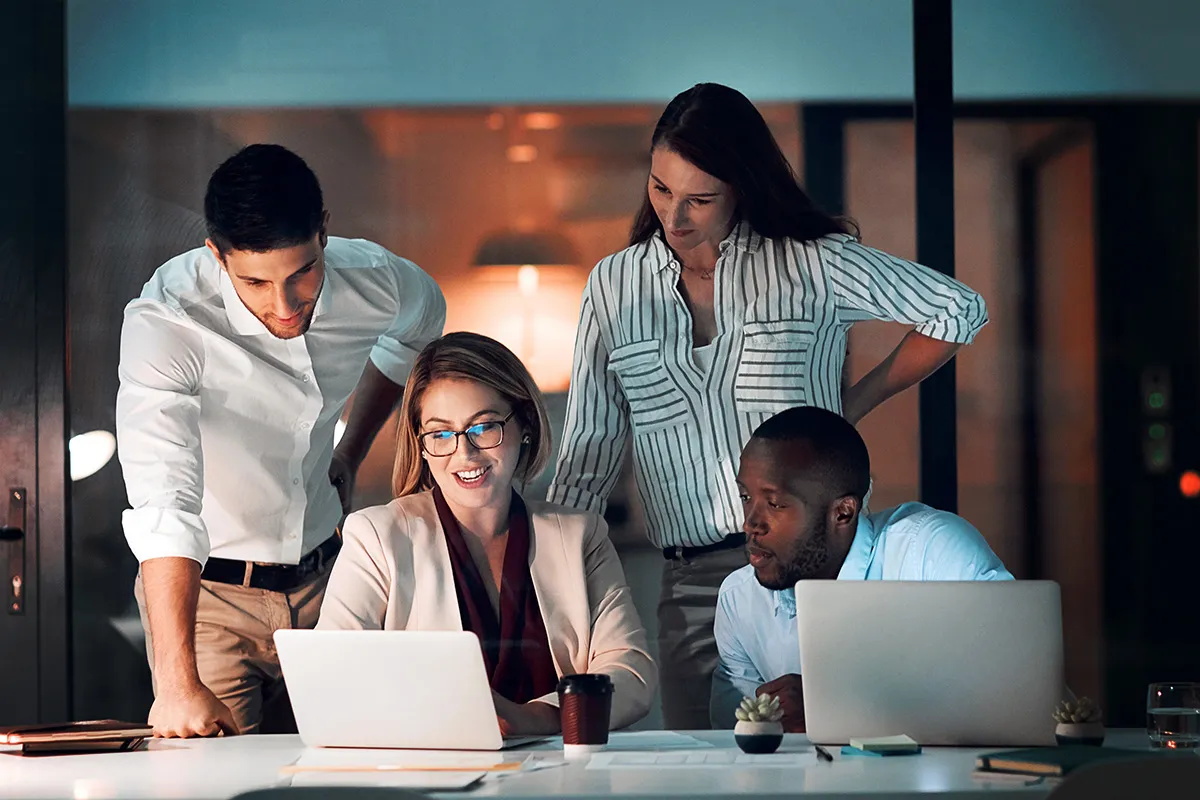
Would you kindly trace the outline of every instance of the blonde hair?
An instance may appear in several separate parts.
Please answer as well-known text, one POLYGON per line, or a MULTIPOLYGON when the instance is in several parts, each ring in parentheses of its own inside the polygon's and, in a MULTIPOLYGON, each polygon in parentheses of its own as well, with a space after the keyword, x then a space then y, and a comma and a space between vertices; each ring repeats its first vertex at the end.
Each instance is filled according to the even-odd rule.
POLYGON ((520 359, 501 343, 483 335, 467 332, 453 332, 428 344, 417 357, 406 383, 397 430, 397 449, 393 472, 393 489, 395 496, 400 497, 431 489, 435 484, 420 447, 421 405, 425 391, 434 381, 442 379, 469 380, 492 389, 509 403, 528 440, 523 446, 517 474, 522 482, 537 477, 547 465, 551 449, 548 415, 541 394, 529 372, 520 359))

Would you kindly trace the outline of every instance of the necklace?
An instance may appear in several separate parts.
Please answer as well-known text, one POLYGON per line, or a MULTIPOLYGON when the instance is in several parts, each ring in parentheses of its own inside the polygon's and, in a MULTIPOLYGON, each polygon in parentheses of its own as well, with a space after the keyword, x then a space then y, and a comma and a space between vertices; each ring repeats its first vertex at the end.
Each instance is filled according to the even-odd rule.
POLYGON ((698 275, 701 280, 708 281, 713 280, 713 276, 716 268, 716 265, 709 269, 702 269, 685 266, 680 262, 682 269, 692 272, 698 275))

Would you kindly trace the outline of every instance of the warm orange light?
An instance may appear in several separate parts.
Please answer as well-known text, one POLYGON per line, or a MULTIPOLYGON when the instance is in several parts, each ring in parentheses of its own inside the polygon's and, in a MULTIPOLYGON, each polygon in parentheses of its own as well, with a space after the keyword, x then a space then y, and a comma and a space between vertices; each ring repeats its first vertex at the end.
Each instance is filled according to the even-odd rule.
POLYGON ((548 393, 565 392, 569 386, 576 330, 582 293, 589 273, 587 269, 569 265, 517 266, 474 267, 469 274, 440 282, 447 301, 446 331, 469 330, 495 338, 510 348, 525 364, 541 390, 548 393))
POLYGON ((517 272, 517 280, 518 288, 521 294, 526 297, 532 297, 537 294, 539 282, 539 276, 538 267, 531 265, 522 265, 517 272))
POLYGON ((1189 470, 1182 473, 1179 483, 1181 493, 1184 497, 1193 498, 1200 496, 1200 475, 1195 471, 1189 470))
POLYGON ((508 147, 506 151, 506 155, 509 161, 515 163, 529 163, 535 160, 538 155, 538 151, 535 146, 528 144, 519 144, 508 147))
POLYGON ((531 130, 552 130, 558 128, 561 124, 561 115, 551 112, 529 112, 524 115, 523 119, 523 123, 526 129, 531 130))

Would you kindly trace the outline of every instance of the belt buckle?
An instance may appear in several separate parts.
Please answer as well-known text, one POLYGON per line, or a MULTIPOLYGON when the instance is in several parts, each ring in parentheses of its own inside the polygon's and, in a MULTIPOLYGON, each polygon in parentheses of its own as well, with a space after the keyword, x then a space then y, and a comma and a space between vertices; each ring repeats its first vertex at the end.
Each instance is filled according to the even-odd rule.
POLYGON ((677 545, 672 548, 673 552, 673 560, 682 560, 684 557, 684 546, 677 545))

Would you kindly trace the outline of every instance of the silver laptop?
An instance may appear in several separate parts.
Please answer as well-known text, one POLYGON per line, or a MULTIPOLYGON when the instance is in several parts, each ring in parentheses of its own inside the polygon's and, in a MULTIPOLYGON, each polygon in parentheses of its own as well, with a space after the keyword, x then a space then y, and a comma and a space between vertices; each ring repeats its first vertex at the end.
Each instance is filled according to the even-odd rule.
POLYGON ((502 738, 478 638, 470 632, 278 630, 274 638, 299 734, 307 747, 405 748, 418 749, 498 750, 538 741, 539 737, 502 738))
POLYGON ((814 743, 845 744, 850 738, 907 734, 923 745, 1008 746, 1054 745, 1053 712, 1064 693, 1060 592, 1056 582, 1043 581, 912 582, 804 580, 796 585, 797 617, 807 734, 814 743))

